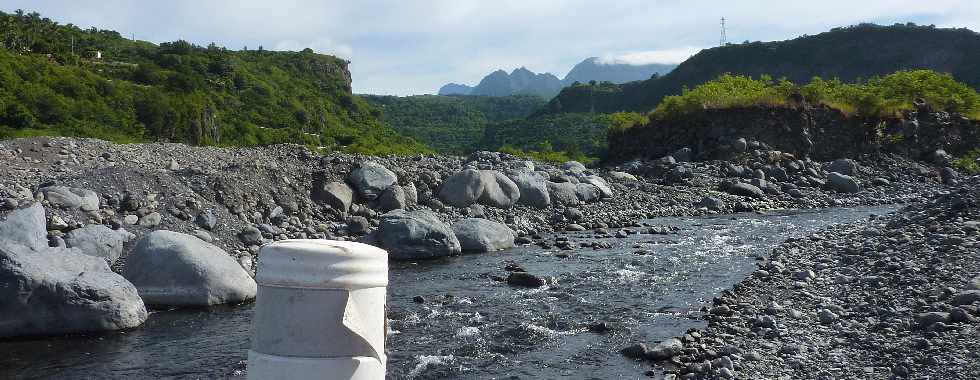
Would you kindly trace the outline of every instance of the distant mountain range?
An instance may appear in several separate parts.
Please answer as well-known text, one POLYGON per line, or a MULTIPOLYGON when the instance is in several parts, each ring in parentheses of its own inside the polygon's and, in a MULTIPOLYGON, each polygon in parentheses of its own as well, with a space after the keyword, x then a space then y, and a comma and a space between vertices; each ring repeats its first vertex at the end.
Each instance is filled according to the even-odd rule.
POLYGON ((828 32, 783 41, 734 44, 703 50, 661 77, 617 85, 575 86, 565 87, 541 113, 556 113, 637 111, 647 112, 655 108, 665 96, 680 94, 685 87, 692 88, 726 73, 752 76, 758 78, 763 75, 804 83, 817 76, 827 79, 837 78, 848 82, 892 73, 899 70, 928 69, 951 74, 955 78, 975 88, 980 88, 980 34, 967 29, 949 29, 911 24, 899 24, 888 26, 863 24, 854 26, 834 29, 828 32))
POLYGON ((523 67, 514 70, 509 74, 502 70, 495 71, 483 78, 477 86, 471 86, 453 83, 442 86, 439 90, 439 95, 477 95, 490 96, 533 95, 550 98, 558 94, 562 88, 578 82, 586 83, 591 81, 602 82, 606 81, 618 84, 629 82, 648 79, 655 74, 662 75, 671 71, 677 65, 663 64, 657 64, 635 65, 618 62, 607 63, 596 57, 592 57, 584 60, 572 68, 563 80, 550 73, 537 74, 523 67))

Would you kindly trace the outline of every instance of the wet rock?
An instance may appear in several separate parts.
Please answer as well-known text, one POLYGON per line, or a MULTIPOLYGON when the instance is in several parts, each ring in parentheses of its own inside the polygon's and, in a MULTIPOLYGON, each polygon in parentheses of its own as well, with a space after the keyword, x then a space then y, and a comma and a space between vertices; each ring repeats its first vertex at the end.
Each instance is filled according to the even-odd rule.
POLYGON ((113 230, 103 225, 89 225, 69 232, 64 239, 67 247, 76 249, 81 253, 91 256, 98 257, 105 259, 109 264, 113 264, 122 254, 124 244, 134 238, 135 235, 124 230, 113 230))
POLYGON ((698 207, 702 207, 707 208, 710 210, 718 211, 724 209, 725 205, 724 201, 719 198, 715 197, 706 196, 701 199, 697 205, 698 207))
POLYGON ((127 259, 123 275, 136 286, 139 294, 149 306, 205 306, 221 304, 240 303, 254 298, 256 293, 256 283, 235 259, 219 248, 193 236, 170 231, 160 230, 150 233, 141 239, 127 259))
POLYGON ((626 347, 621 350, 621 354, 627 358, 638 359, 644 359, 649 351, 648 347, 643 343, 637 343, 626 347))
POLYGON ((360 196, 367 200, 375 200, 389 187, 397 182, 397 176, 390 170, 377 162, 367 161, 359 165, 348 177, 348 181, 357 191, 360 196))
POLYGON ((476 218, 469 218, 459 221, 453 225, 453 231, 459 241, 462 252, 488 252, 506 249, 514 246, 514 235, 510 228, 505 225, 484 219, 476 218))
POLYGON ((648 351, 645 356, 650 360, 659 361, 670 359, 672 357, 679 354, 683 351, 683 344, 678 338, 672 338, 659 343, 648 351))
POLYGON ((537 288, 545 285, 546 283, 544 279, 540 277, 530 274, 526 272, 516 272, 510 272, 507 278, 507 283, 511 285, 525 287, 537 288))
POLYGON ((426 259, 457 255, 461 252, 460 242, 450 227, 441 221, 435 213, 425 210, 408 211, 398 210, 382 215, 380 223, 375 236, 378 245, 389 252, 390 258, 400 260, 426 259))

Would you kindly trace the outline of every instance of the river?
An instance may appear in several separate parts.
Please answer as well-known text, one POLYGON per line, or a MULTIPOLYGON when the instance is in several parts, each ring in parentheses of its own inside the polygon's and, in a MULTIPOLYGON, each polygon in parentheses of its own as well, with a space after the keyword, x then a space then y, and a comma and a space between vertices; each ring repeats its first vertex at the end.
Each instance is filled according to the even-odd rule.
MULTIPOLYGON (((659 218, 646 222, 676 228, 668 235, 633 234, 625 238, 596 238, 594 232, 562 234, 574 243, 599 241, 611 244, 611 249, 578 248, 562 258, 558 250, 529 246, 493 253, 416 263, 391 263, 389 292, 389 379, 639 379, 652 366, 623 358, 618 351, 632 342, 655 343, 704 324, 696 318, 702 305, 755 269, 754 262, 785 239, 803 236, 834 223, 848 223, 893 210, 886 207, 875 207, 696 217, 659 218), (493 279, 507 274, 503 267, 511 261, 531 273, 552 278, 549 286, 537 289, 515 288, 493 279), (606 333, 591 332, 589 326, 602 321, 612 329, 606 333), (413 303, 414 296, 424 296, 426 303, 413 303)), ((221 378, 243 376, 250 334, 251 305, 194 310, 155 311, 141 328, 125 332, 0 342, 0 378, 56 378, 79 379, 148 378, 221 378)))

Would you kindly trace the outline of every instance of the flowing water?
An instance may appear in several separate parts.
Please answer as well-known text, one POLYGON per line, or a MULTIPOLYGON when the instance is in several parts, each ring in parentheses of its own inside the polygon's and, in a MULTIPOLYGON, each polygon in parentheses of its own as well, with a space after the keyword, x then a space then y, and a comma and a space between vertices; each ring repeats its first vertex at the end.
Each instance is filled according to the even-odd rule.
MULTIPOLYGON (((650 366, 623 358, 617 351, 633 342, 655 343, 704 324, 697 319, 700 307, 754 269, 754 261, 785 239, 806 235, 830 224, 850 222, 892 210, 879 207, 682 218, 661 218, 647 222, 676 227, 676 231, 667 235, 631 235, 626 238, 595 238, 591 232, 563 235, 573 242, 605 241, 613 245, 608 249, 578 248, 563 259, 556 248, 521 247, 501 252, 417 263, 393 263, 390 270, 389 301, 389 378, 404 379, 460 378, 473 379, 639 379, 650 366), (506 262, 514 262, 531 273, 551 278, 548 286, 536 289, 516 288, 493 279, 505 275, 506 262), (604 321, 612 330, 603 334, 590 332, 588 326, 604 321), (422 295, 427 301, 419 305, 411 299, 422 295), (650 254, 634 254, 642 248, 650 254)), ((242 376, 249 344, 251 305, 208 309, 154 312, 143 327, 123 333, 0 342, 0 378, 218 378, 242 376)))

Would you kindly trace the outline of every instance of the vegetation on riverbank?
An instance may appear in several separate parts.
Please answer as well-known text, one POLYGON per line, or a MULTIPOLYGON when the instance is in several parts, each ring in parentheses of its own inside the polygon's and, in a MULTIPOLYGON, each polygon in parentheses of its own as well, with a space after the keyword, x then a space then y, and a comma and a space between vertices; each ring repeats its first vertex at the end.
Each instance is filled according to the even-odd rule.
POLYGON ((430 152, 427 147, 384 126, 378 119, 379 111, 351 92, 348 62, 335 57, 317 54, 308 49, 301 52, 274 52, 261 49, 233 51, 212 44, 204 48, 185 41, 156 44, 123 38, 115 31, 79 28, 71 24, 63 25, 34 13, 19 12, 0 15, 0 138, 45 135, 93 137, 120 142, 151 141, 170 141, 204 145, 253 146, 288 142, 370 154, 430 152))

